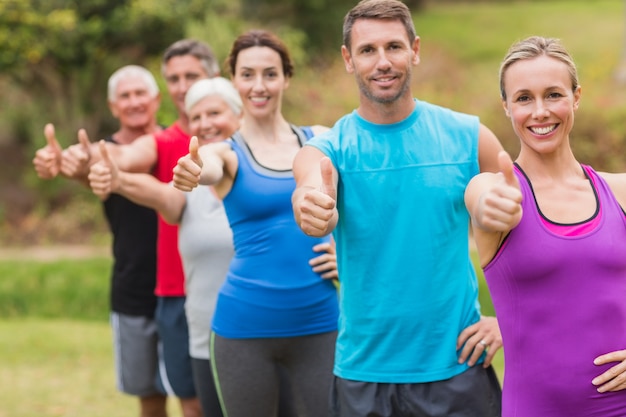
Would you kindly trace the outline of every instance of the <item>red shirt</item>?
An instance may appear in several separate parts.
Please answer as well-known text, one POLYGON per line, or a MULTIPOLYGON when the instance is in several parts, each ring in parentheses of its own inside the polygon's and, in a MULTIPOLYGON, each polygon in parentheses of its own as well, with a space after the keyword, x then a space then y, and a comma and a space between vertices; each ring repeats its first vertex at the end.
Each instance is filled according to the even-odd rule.
MULTIPOLYGON (((167 224, 159 214, 158 220, 157 255, 157 273, 155 295, 163 297, 185 296, 184 272, 178 248, 178 226, 167 224)), ((173 178, 173 169, 176 165, 179 158, 189 153, 190 136, 180 128, 179 124, 176 122, 168 128, 154 135, 155 142, 157 149, 157 160, 152 174, 162 182, 169 183, 173 178)))

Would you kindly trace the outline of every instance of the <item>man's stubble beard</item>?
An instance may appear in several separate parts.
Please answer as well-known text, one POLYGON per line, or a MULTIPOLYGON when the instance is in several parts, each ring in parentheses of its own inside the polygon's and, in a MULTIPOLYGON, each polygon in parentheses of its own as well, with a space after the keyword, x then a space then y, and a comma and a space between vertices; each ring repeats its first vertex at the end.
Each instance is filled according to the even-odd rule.
POLYGON ((410 68, 406 73, 406 77, 401 87, 398 91, 398 93, 390 97, 381 97, 374 94, 368 87, 361 77, 357 76, 355 77, 357 81, 358 87, 362 95, 371 101, 380 104, 388 104, 392 103, 396 101, 401 97, 408 91, 410 86, 412 72, 411 74, 410 68))

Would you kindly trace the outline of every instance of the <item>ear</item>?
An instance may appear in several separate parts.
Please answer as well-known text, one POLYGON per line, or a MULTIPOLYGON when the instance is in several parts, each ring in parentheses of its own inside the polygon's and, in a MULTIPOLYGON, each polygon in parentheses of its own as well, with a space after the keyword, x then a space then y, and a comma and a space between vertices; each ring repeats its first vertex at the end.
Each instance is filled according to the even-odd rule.
POLYGON ((341 50, 342 57, 344 61, 344 63, 346 70, 351 75, 354 71, 354 67, 352 63, 352 58, 350 52, 345 45, 342 45, 341 50))
POLYGON ((413 42, 412 48, 411 48, 413 52, 412 64, 417 66, 420 62, 420 54, 419 56, 420 48, 420 40, 419 36, 416 36, 415 40, 413 42))
POLYGON ((506 117, 509 118, 511 117, 508 108, 506 100, 502 99, 504 100, 501 100, 501 103, 505 113, 506 117))
POLYGON ((582 93, 582 88, 580 85, 575 89, 574 94, 574 101, 573 106, 574 110, 577 110, 579 107, 580 102, 582 93))
POLYGON ((116 108, 115 103, 111 102, 112 101, 107 101, 109 109, 112 115, 117 119, 119 118, 119 113, 116 108))

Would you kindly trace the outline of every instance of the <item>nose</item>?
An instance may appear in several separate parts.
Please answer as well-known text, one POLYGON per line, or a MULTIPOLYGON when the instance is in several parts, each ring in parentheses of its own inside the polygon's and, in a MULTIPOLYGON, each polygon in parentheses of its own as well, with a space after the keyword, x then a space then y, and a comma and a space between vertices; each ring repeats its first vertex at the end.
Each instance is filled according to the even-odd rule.
POLYGON ((141 97, 135 94, 132 94, 130 97, 130 103, 132 107, 136 107, 141 105, 141 97))
POLYGON ((533 117, 536 119, 543 119, 549 117, 550 112, 546 104, 543 100, 537 100, 534 109, 533 113, 533 117))
POLYGON ((257 91, 265 89, 263 76, 262 74, 258 74, 254 77, 253 86, 253 90, 257 91))
POLYGON ((200 128, 204 130, 209 129, 211 128, 213 124, 211 118, 206 116, 207 115, 202 115, 200 121, 200 128))
POLYGON ((192 83, 188 81, 185 77, 180 77, 175 83, 175 88, 178 92, 182 94, 186 94, 187 91, 190 87, 192 83))
POLYGON ((378 54, 378 58, 377 67, 381 70, 387 70, 391 67, 391 63, 387 56, 386 51, 384 48, 380 48, 378 54))

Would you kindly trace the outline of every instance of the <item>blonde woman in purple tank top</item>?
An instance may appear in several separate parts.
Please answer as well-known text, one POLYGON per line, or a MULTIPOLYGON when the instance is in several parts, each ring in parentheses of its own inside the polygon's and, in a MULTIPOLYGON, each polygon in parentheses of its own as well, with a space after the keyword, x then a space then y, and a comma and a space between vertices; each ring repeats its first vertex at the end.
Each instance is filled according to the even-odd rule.
POLYGON ((484 269, 503 337, 506 373, 503 388, 503 417, 609 417, 626 416, 626 213, 626 174, 599 173, 577 161, 570 146, 570 135, 581 98, 581 89, 573 59, 557 39, 531 37, 514 44, 509 50, 500 68, 500 87, 503 107, 521 144, 521 150, 514 163, 504 151, 499 154, 500 174, 479 174, 467 186, 465 200, 470 213, 481 264, 484 269))

